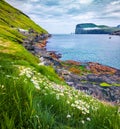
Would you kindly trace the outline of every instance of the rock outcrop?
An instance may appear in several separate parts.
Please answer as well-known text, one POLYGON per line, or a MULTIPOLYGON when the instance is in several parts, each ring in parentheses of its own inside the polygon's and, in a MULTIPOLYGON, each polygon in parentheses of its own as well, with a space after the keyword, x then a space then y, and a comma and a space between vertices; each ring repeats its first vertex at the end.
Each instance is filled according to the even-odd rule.
POLYGON ((120 37, 120 30, 116 31, 115 31, 110 34, 112 35, 119 35, 120 37))
MULTIPOLYGON (((78 74, 70 71, 65 66, 65 70, 63 66, 62 69, 56 69, 56 71, 59 75, 60 76, 65 80, 67 84, 74 88, 82 91, 89 95, 91 95, 98 99, 111 102, 114 103, 120 104, 120 70, 115 69, 110 67, 96 64, 95 69, 97 72, 97 74, 94 74, 92 71, 95 64, 96 63, 93 63, 93 67, 91 67, 92 61, 90 64, 88 63, 87 62, 86 69, 90 68, 89 69, 91 73, 86 73, 83 75, 78 74), (110 70, 110 72, 107 71, 110 70)), ((82 64, 78 65, 81 66, 81 65, 82 64)), ((69 65, 68 67, 70 67, 69 65)), ((71 65, 71 62, 70 63, 71 65)))
POLYGON ((117 27, 119 30, 114 31, 110 34, 112 35, 116 35, 120 36, 120 25, 117 26, 117 27))

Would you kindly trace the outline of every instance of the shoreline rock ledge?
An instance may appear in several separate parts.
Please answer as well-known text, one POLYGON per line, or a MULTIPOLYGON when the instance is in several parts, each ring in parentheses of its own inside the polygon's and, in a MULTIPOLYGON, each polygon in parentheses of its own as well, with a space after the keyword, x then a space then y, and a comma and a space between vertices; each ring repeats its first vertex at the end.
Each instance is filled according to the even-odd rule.
POLYGON ((120 70, 106 66, 104 66, 98 63, 90 62, 85 63, 73 61, 73 60, 66 61, 62 61, 58 58, 61 57, 61 54, 56 54, 56 52, 54 51, 48 51, 46 50, 47 40, 49 37, 49 35, 48 34, 44 34, 41 39, 41 35, 37 36, 30 36, 30 38, 28 34, 28 38, 24 40, 23 46, 33 54, 38 57, 39 57, 40 62, 39 65, 43 65, 52 66, 56 72, 69 86, 73 87, 77 90, 80 90, 84 92, 89 95, 93 96, 97 99, 115 104, 120 105, 120 70))

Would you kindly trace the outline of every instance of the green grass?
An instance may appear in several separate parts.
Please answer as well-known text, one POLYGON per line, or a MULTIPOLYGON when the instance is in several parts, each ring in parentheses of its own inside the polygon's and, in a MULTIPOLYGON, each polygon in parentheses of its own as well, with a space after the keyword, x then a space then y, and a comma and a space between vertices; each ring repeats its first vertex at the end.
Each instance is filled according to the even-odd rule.
POLYGON ((41 27, 39 26, 34 22, 26 15, 20 11, 11 6, 3 0, 1 0, 0 3, 0 37, 4 37, 3 38, 8 40, 11 41, 22 43, 24 38, 26 37, 24 36, 20 33, 19 33, 17 29, 19 28, 23 29, 28 30, 32 28, 35 32, 42 33, 49 33, 41 27))
POLYGON ((24 128, 22 129, 30 128, 34 129, 38 128, 43 129, 80 129, 78 128, 85 129, 119 129, 119 125, 120 115, 118 111, 118 107, 110 105, 106 103, 102 103, 87 95, 81 92, 67 86, 62 83, 60 85, 60 80, 54 72, 54 70, 50 67, 39 66, 36 59, 35 57, 36 61, 32 62, 34 60, 33 57, 31 59, 31 54, 23 58, 24 55, 21 55, 23 49, 25 55, 25 50, 20 45, 16 46, 12 45, 13 42, 11 42, 12 48, 10 46, 10 54, 8 48, 7 53, 0 54, 0 129, 9 129, 24 128), (11 51, 14 47, 14 50, 19 50, 16 54, 12 55, 11 51))
POLYGON ((120 84, 115 83, 111 84, 110 84, 103 82, 104 83, 100 83, 100 86, 106 87, 115 86, 120 86, 120 84))
POLYGON ((37 129, 35 128, 46 129, 66 128, 77 129, 105 129, 103 128, 110 129, 119 129, 120 123, 119 125, 120 115, 118 111, 120 109, 116 106, 112 106, 106 103, 99 102, 99 101, 81 92, 62 84, 58 84, 49 80, 46 76, 38 72, 38 68, 32 66, 26 65, 20 65, 13 62, 2 62, 0 66, 0 104, 0 126, 2 129, 6 128, 10 129, 19 128, 30 128, 37 129))
MULTIPOLYGON (((25 37, 9 26, 17 27, 20 26, 21 28, 28 29, 32 23, 32 28, 36 30, 37 32, 41 32, 41 28, 40 28, 33 22, 29 21, 26 16, 21 12, 13 8, 6 3, 2 0, 0 3, 0 11, 3 11, 0 14, 1 31, 0 34, 0 128, 3 129, 119 129, 120 125, 120 110, 118 106, 114 106, 104 102, 101 102, 83 93, 72 88, 67 86, 56 74, 52 67, 43 66, 39 66, 39 58, 35 57, 30 53, 20 44, 25 37), (30 25, 24 24, 25 20, 28 20, 26 23, 30 25), (12 21, 14 18, 15 22, 13 24, 12 21), (8 16, 8 14, 13 14, 14 17, 11 15, 8 16)), ((80 66, 80 70, 84 70, 84 68, 80 66)))
POLYGON ((80 129, 78 128, 85 129, 102 129, 106 128, 111 129, 119 129, 119 125, 120 115, 118 111, 120 109, 116 106, 112 106, 106 103, 102 103, 87 95, 81 92, 69 87, 62 82, 51 67, 43 66, 38 66, 38 59, 28 52, 19 44, 15 42, 6 40, 1 38, 1 42, 0 46, 6 47, 6 49, 0 49, 0 108, 0 129, 9 129, 24 128, 22 129, 30 128, 34 129, 38 128, 43 129, 80 129))
POLYGON ((107 87, 105 86, 110 86, 112 85, 104 82, 99 84, 101 85, 99 86, 107 87))
POLYGON ((0 13, 1 11, 0 16, 0 23, 1 23, 0 25, 6 26, 14 28, 30 29, 31 28, 35 30, 36 32, 43 33, 41 32, 46 33, 48 32, 42 28, 34 22, 26 15, 20 11, 16 9, 8 4, 3 0, 1 0, 0 3, 0 13))

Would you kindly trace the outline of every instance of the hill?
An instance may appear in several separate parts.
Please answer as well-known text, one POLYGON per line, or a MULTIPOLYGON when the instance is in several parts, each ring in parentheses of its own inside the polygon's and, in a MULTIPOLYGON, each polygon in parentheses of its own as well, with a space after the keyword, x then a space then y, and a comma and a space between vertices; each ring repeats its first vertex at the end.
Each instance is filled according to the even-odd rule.
MULTIPOLYGON (((70 87, 64 82, 63 78, 59 77, 51 66, 47 66, 41 65, 40 59, 32 54, 23 47, 23 41, 32 39, 34 42, 36 35, 41 35, 41 33, 46 33, 48 32, 37 25, 27 16, 20 11, 14 8, 5 2, 6 1, 1 0, 0 3, 0 20, 0 74, 0 128, 3 129, 81 129, 119 129, 120 125, 119 121, 120 121, 119 107, 105 102, 102 102, 80 91, 75 90, 74 88, 70 87), (28 30, 32 28, 32 32, 28 30)), ((32 44, 29 41, 28 44, 32 44)))
POLYGON ((16 40, 21 42, 22 41, 21 38, 22 38, 21 34, 19 34, 17 29, 21 29, 28 30, 32 28, 34 28, 34 31, 41 33, 47 33, 47 31, 42 28, 38 25, 34 23, 31 19, 22 12, 16 9, 7 3, 3 0, 1 0, 0 3, 0 31, 1 29, 0 34, 1 37, 9 38, 11 40, 16 40))
POLYGON ((120 30, 119 27, 111 27, 103 25, 98 25, 91 23, 84 23, 76 25, 75 34, 111 34, 112 32, 120 30))

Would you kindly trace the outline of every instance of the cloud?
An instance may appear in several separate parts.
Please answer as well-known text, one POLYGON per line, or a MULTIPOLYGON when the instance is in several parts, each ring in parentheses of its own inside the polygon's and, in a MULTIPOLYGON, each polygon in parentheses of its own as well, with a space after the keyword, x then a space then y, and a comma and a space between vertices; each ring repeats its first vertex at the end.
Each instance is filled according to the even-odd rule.
POLYGON ((120 1, 113 1, 115 2, 111 2, 107 7, 106 5, 106 9, 105 9, 107 13, 116 12, 114 11, 119 11, 120 13, 120 1))
POLYGON ((79 3, 82 4, 89 4, 93 2, 93 0, 79 0, 79 3))
POLYGON ((40 0, 29 0, 32 2, 38 2, 40 0))
POLYGON ((117 5, 120 4, 120 1, 118 0, 119 1, 114 1, 109 4, 113 5, 117 5))
POLYGON ((92 19, 96 17, 96 14, 93 12, 86 12, 86 13, 78 15, 73 17, 73 19, 78 21, 79 19, 79 21, 84 19, 85 20, 92 19))
POLYGON ((102 12, 101 14, 104 15, 100 17, 105 18, 110 18, 108 19, 113 18, 120 19, 120 1, 112 1, 114 2, 110 2, 105 8, 102 12))
POLYGON ((106 23, 111 24, 118 24, 120 20, 120 0, 5 0, 28 15, 36 22, 41 25, 45 28, 50 32, 53 33, 58 33, 56 32, 62 33, 62 31, 67 33, 72 32, 74 31, 76 24, 86 22, 95 22, 97 25, 98 23, 102 24, 106 23))

